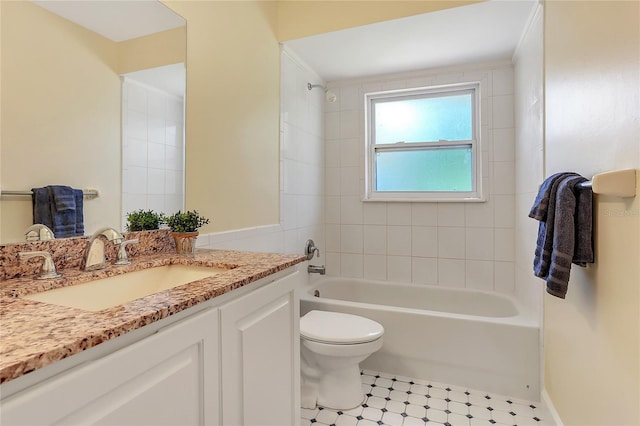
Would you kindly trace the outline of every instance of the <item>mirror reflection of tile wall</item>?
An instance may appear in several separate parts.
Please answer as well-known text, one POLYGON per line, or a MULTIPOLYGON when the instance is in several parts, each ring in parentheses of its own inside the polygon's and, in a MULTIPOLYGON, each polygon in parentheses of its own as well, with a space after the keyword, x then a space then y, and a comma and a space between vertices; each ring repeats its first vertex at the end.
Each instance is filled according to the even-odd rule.
POLYGON ((122 202, 123 228, 126 227, 126 213, 141 209, 150 209, 167 214, 171 214, 184 208, 184 100, 155 88, 125 77, 123 84, 123 149, 122 202))

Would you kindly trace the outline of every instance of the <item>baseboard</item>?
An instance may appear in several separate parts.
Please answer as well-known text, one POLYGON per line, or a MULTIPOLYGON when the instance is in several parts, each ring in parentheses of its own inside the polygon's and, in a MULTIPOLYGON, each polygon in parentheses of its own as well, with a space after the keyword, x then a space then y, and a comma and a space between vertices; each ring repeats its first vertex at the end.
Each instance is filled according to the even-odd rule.
POLYGON ((559 414, 556 409, 550 397, 545 388, 541 391, 541 397, 543 402, 551 415, 554 421, 557 426, 565 426, 561 419, 559 414))

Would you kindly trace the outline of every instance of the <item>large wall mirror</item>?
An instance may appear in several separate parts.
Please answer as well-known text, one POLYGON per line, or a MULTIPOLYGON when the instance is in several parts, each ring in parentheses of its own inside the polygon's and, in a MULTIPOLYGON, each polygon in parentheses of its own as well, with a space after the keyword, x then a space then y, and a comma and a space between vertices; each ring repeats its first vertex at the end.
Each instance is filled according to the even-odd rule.
POLYGON ((186 22, 159 1, 110 1, 23 1, 1 2, 1 64, 0 213, 0 244, 24 241, 24 231, 34 222, 30 195, 13 195, 13 191, 24 192, 49 185, 66 185, 79 189, 96 189, 99 197, 84 199, 84 228, 87 235, 104 226, 124 229, 126 212, 138 209, 172 212, 184 206, 184 101, 186 50, 186 22))

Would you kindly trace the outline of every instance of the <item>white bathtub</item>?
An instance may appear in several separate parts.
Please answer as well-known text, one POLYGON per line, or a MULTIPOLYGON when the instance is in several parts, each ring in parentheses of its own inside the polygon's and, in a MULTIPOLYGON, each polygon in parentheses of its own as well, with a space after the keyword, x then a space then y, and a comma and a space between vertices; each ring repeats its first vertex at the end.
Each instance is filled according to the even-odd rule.
POLYGON ((385 330, 383 348, 361 364, 362 368, 404 376, 424 379, 532 400, 540 400, 539 348, 539 327, 523 314, 514 299, 504 295, 465 289, 453 289, 422 285, 402 284, 330 277, 322 277, 301 291, 301 316, 312 309, 351 313, 372 319, 382 324, 385 330), (318 290, 320 297, 313 296, 318 290))

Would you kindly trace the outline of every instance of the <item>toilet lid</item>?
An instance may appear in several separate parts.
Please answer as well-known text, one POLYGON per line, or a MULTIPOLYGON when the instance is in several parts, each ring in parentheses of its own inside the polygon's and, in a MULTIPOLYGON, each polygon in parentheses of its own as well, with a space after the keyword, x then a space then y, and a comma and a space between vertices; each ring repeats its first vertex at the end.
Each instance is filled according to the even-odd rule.
POLYGON ((319 342, 338 344, 350 344, 371 342, 381 337, 384 333, 384 329, 382 325, 372 320, 359 316, 336 312, 318 311, 314 310, 309 312, 300 319, 300 333, 303 338, 319 342))

